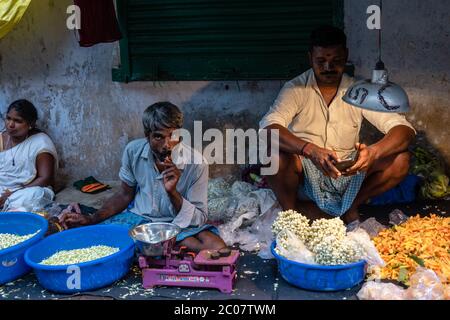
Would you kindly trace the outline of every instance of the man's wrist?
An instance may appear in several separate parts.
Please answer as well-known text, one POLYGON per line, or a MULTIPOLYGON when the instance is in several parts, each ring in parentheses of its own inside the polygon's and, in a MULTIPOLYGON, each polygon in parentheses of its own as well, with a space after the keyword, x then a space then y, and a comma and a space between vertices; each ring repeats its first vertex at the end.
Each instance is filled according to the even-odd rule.
POLYGON ((92 214, 86 215, 85 216, 87 219, 89 225, 96 224, 100 222, 102 220, 100 215, 99 214, 100 211, 98 211, 92 214))
POLYGON ((176 199, 181 197, 180 193, 175 189, 176 190, 171 191, 167 191, 168 194, 170 198, 174 198, 176 199))
POLYGON ((382 156, 380 150, 376 145, 371 145, 373 146, 366 147, 372 152, 374 160, 379 160, 382 156))
POLYGON ((301 154, 299 155, 306 157, 304 158, 308 158, 312 155, 311 154, 313 148, 313 144, 309 142, 308 142, 302 147, 301 154))
POLYGON ((169 192, 167 192, 176 212, 179 212, 181 209, 183 202, 183 198, 181 194, 176 190, 175 191, 169 192))

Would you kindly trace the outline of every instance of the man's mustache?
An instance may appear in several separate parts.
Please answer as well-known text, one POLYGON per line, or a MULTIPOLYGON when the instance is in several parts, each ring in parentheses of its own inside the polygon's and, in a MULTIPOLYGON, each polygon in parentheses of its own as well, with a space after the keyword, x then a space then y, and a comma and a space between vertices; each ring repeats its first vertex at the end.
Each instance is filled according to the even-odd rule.
POLYGON ((339 73, 336 71, 325 71, 327 72, 322 72, 321 75, 336 75, 339 73))
POLYGON ((160 153, 161 152, 154 152, 155 155, 160 162, 163 162, 167 157, 171 158, 171 155, 172 151, 170 150, 164 150, 160 153))

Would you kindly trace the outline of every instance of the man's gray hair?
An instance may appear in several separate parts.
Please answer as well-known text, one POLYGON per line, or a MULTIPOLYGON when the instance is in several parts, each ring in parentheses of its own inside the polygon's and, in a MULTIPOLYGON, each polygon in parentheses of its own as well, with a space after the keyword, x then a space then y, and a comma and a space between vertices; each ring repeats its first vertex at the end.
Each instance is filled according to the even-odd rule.
POLYGON ((149 136, 150 132, 165 128, 174 128, 178 129, 182 128, 183 122, 183 115, 179 108, 173 104, 169 102, 158 102, 150 106, 144 111, 143 118, 143 123, 145 136, 149 136))

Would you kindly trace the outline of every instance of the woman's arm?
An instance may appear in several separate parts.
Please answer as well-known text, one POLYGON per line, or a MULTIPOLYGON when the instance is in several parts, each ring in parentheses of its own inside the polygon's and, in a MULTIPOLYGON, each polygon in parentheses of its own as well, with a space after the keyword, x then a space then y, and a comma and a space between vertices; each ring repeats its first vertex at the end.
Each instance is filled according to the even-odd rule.
POLYGON ((12 193, 12 192, 8 190, 7 189, 4 193, 0 194, 0 207, 1 209, 4 205, 4 204, 8 198, 12 193))
POLYGON ((51 154, 47 153, 42 153, 37 156, 36 163, 37 175, 35 179, 30 183, 23 187, 32 187, 36 186, 45 187, 50 186, 54 187, 55 173, 55 159, 51 154))

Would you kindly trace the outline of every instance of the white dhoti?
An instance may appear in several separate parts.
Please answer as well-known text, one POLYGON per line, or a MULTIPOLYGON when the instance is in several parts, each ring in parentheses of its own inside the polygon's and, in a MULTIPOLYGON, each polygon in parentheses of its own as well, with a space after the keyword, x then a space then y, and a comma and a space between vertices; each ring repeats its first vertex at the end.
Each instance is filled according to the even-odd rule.
POLYGON ((53 191, 49 188, 45 187, 30 187, 28 188, 22 189, 15 192, 10 196, 9 196, 4 205, 2 211, 12 211, 33 212, 43 210, 41 209, 50 204, 53 200, 55 195, 53 191))

